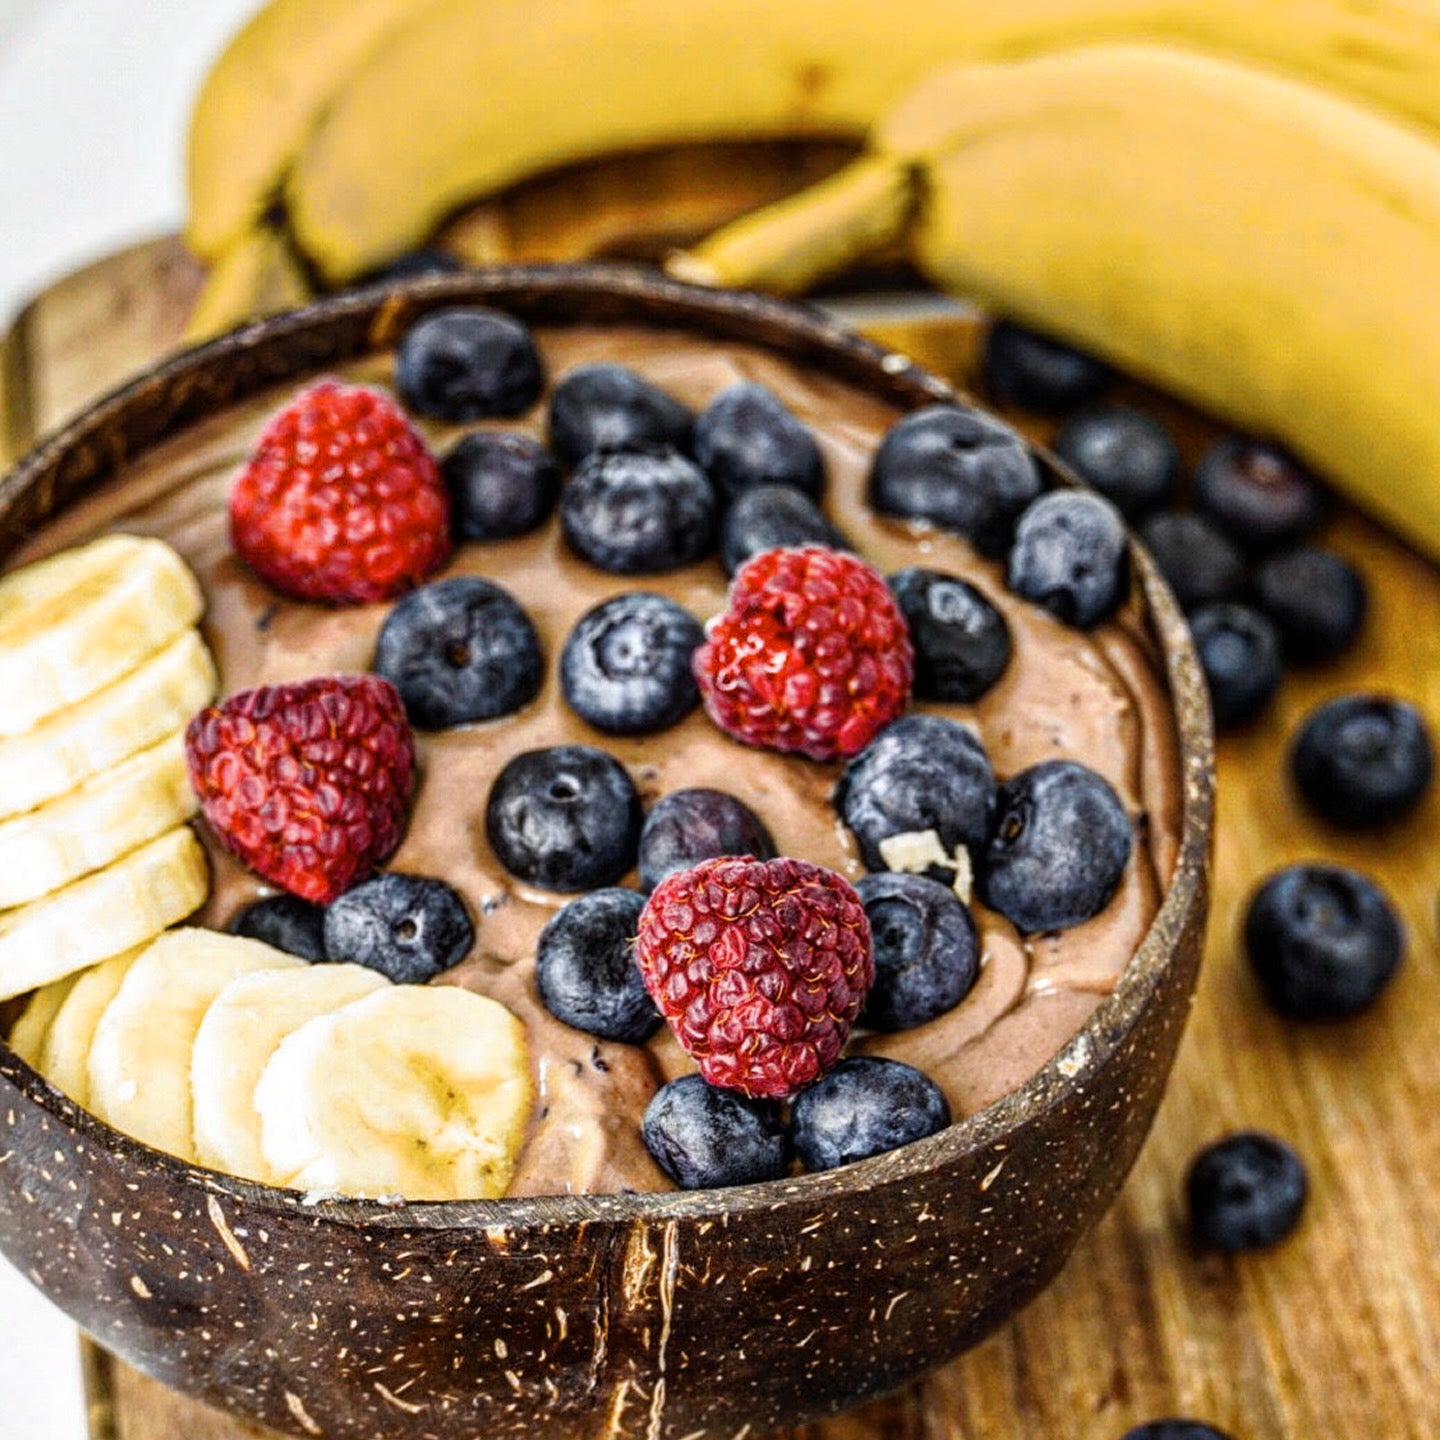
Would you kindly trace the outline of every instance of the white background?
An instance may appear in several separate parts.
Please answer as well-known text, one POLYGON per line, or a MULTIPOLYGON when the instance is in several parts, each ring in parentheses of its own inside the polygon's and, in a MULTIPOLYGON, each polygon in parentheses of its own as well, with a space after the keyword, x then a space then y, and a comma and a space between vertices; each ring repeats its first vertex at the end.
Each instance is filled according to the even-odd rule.
MULTIPOLYGON (((260 0, 0 0, 0 326, 39 285, 120 244, 177 226, 183 213, 182 161, 184 128, 191 98, 209 60, 260 0)), ((15 1272, 0 1261, 0 1436, 5 1440, 83 1440, 85 1432, 73 1328, 15 1272)))

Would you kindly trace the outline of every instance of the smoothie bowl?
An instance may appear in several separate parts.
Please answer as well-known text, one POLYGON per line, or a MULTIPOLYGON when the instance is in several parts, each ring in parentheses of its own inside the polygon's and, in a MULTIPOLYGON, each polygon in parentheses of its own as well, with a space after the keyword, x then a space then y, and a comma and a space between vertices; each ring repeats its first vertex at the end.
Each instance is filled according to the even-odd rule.
MULTIPOLYGON (((128 962, 137 934, 84 959, 121 967, 78 1082, 67 1080, 41 1041, 83 985, 64 960, 32 978, 75 987, 37 992, 0 1052, 6 1137, 0 1167, 0 1247, 99 1343, 174 1388, 289 1433, 341 1437, 764 1432, 880 1395, 975 1343, 1046 1285, 1122 1183, 1154 1115, 1190 1003, 1205 918, 1212 779, 1207 703, 1182 619, 1141 551, 1121 555, 1116 593, 1098 607, 1090 574, 1060 602, 1026 573, 1050 572, 1075 527, 1016 566, 1015 514, 968 539, 919 516, 910 500, 938 432, 957 452, 997 447, 1035 493, 1009 503, 1017 514, 1069 480, 934 378, 794 306, 689 288, 625 270, 559 268, 478 273, 356 293, 253 327, 167 363, 98 404, 24 461, 0 486, 7 570, 121 533, 172 547, 191 576, 219 697, 341 673, 395 675, 407 713, 404 820, 375 862, 388 874, 443 881, 462 916, 441 964, 368 982, 487 1007, 488 1057, 510 1045, 509 1123, 468 1189, 448 1145, 474 1160, 473 1128, 395 1141, 395 1115, 427 1042, 419 1013, 365 1030, 368 1053, 281 1044, 245 1083, 255 1158, 233 1160, 196 1058, 194 1097, 169 1094, 161 1060, 180 1008, 158 978, 196 984, 195 932, 225 931, 282 887, 317 901, 292 853, 263 876, 242 861, 244 823, 206 794, 204 818, 167 832, 203 859, 197 893, 155 924, 186 923, 128 962), (751 827, 750 851, 820 866, 864 933, 864 983, 812 1017, 825 1035, 793 1086, 729 1082, 782 1155, 764 1180, 734 1183, 751 1130, 702 1136, 657 1114, 657 1097, 727 1076, 688 1030, 692 995, 665 991, 666 942, 647 917, 685 902, 661 863, 705 824, 659 823, 660 802, 677 791, 724 795, 751 827), (272 419, 325 377, 407 400, 422 449, 453 456, 459 442, 525 456, 531 494, 554 490, 528 521, 484 534, 499 482, 446 460, 455 543, 430 558, 412 598, 322 604, 246 557, 228 507, 272 419), (901 666, 884 714, 850 730, 827 715, 788 751, 706 666, 724 631, 713 626, 779 544, 823 600, 835 566, 859 569, 869 612, 907 616, 875 662, 901 666), (525 645, 465 715, 387 655, 402 606, 464 578, 498 586, 522 612, 525 645), (650 718, 636 725, 606 669, 638 662, 585 637, 637 591, 690 616, 699 693, 642 698, 650 718), (512 393, 481 421, 456 422, 448 330, 417 356, 418 321, 478 307, 503 314, 512 393), (606 927, 556 939, 587 895, 613 893, 666 1023, 574 991, 606 927), (850 1143, 875 1117, 822 1124, 815 1073, 918 1077, 932 1122, 881 1147, 850 1143), (897 982, 916 911, 894 907, 918 883, 955 929, 937 983, 897 982), (1027 868, 1019 865, 1058 763, 1104 804, 1027 868), (525 805, 527 783, 567 807, 592 783, 609 788, 565 843, 525 805), (988 786, 977 838, 947 820, 959 768, 977 764, 988 786), (323 1146, 354 1097, 385 1112, 386 1139, 323 1146), (801 502, 753 505, 746 466, 789 463, 801 502), (599 412, 674 430, 586 451, 599 412), (658 530, 630 522, 654 482, 676 496, 658 530), (598 385, 571 382, 591 366, 626 368, 624 405, 598 385), (953 665, 954 602, 985 642, 953 665), (1080 899, 1052 893, 1078 864, 1080 899), (757 461, 756 432, 788 437, 757 461)), ((336 901, 318 922, 313 959, 366 962, 337 941, 336 901)), ((190 776, 201 774, 218 721, 188 727, 190 776)))

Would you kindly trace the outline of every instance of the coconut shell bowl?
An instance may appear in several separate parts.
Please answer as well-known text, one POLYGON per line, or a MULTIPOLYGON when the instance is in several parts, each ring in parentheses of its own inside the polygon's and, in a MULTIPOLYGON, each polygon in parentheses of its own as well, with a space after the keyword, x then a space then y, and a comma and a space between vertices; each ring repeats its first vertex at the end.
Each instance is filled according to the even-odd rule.
MULTIPOLYGON (((104 1347, 176 1390, 283 1432, 342 1440, 493 1440, 518 1435, 687 1437, 755 1434, 840 1410, 895 1388, 978 1342, 1042 1290, 1121 1187, 1156 1112, 1192 997, 1205 922, 1212 807, 1211 737, 1202 681, 1178 608, 1138 549, 1132 572, 1169 696, 1183 775, 1178 859, 1154 922, 1112 992, 1050 1064, 995 1104, 928 1139, 839 1170, 738 1188, 677 1193, 584 1195, 413 1205, 318 1200, 209 1172, 140 1146, 83 1112, 0 1042, 0 1246, 11 1262, 104 1347)), ((126 464, 235 401, 386 350, 419 315, 453 303, 485 303, 537 325, 642 325, 757 346, 905 411, 954 396, 947 384, 803 309, 744 294, 700 291, 625 268, 502 269, 350 293, 248 328, 163 363, 87 410, 0 481, 0 558, 126 464)), ((1072 483, 1045 454, 1037 456, 1055 483, 1072 483)))

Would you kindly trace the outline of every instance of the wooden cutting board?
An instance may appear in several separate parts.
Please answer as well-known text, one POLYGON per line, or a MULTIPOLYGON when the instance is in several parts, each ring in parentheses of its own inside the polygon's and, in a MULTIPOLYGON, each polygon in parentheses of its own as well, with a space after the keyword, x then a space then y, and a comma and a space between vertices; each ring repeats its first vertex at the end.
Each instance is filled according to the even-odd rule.
MULTIPOLYGON (((1172 1414, 1202 1418, 1242 1440, 1425 1440, 1440 1434, 1440 962, 1435 905, 1440 886, 1440 786, 1416 817, 1378 837, 1353 838, 1322 830, 1298 808, 1284 780, 1284 748, 1299 718, 1323 697, 1359 687, 1389 690, 1418 701, 1440 735, 1440 574, 1359 516, 1339 513, 1324 538, 1361 567, 1374 588, 1374 610, 1362 643, 1338 666, 1287 679, 1280 701, 1253 731, 1222 743, 1216 901, 1209 952, 1193 1019, 1155 1132, 1119 1201, 1047 1293, 991 1340, 907 1393, 803 1432, 811 1440, 1043 1440, 1115 1440, 1135 1422, 1172 1414), (1237 924, 1247 892, 1275 865, 1306 856, 1358 864, 1383 881, 1405 914, 1411 944, 1400 978, 1370 1015, 1330 1027, 1287 1024, 1266 1011, 1236 949, 1237 924), (1272 1253, 1231 1258, 1195 1253, 1184 1240, 1180 1194, 1186 1166, 1197 1147, 1227 1131, 1255 1125, 1291 1139, 1309 1162, 1314 1197, 1299 1233, 1272 1253)), ((29 308, 0 348, 0 444, 21 445, 175 342, 198 277, 176 241, 164 240, 113 257, 59 284, 29 308)), ((258 1431, 176 1397, 86 1345, 94 1440, 272 1440, 258 1431)), ((890 344, 962 380, 972 373, 979 324, 973 316, 926 307, 920 319, 871 307, 869 327, 890 344)), ((1175 407, 1169 411, 1192 459, 1210 431, 1175 407)))

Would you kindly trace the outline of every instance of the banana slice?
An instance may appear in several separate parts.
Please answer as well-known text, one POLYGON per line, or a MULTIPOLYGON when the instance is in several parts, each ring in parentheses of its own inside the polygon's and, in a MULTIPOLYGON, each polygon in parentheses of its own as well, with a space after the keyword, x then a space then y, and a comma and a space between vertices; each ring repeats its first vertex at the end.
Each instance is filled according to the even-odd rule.
POLYGON ((194 1139, 197 1159, 203 1164, 243 1178, 267 1182, 273 1178, 261 1150, 261 1125, 254 1098, 259 1079, 273 1054, 285 1038, 310 1020, 333 1012, 391 984, 375 970, 352 964, 319 964, 300 969, 269 969, 246 974, 230 982, 206 1011, 193 1047, 190 1084, 194 1111, 194 1139))
POLYGON ((506 1192, 523 1139, 533 1097, 529 1051, 522 1022, 497 1002, 452 986, 393 986, 305 1024, 282 1042, 262 1074, 255 1093, 265 1161, 277 1182, 297 1188, 373 1198, 395 1195, 418 1201, 497 1197, 506 1192))
POLYGON ((0 580, 0 736, 20 735, 48 716, 91 695, 121 677, 197 621, 203 609, 203 595, 194 576, 176 552, 158 539, 113 534, 18 570, 0 580))
POLYGON ((87 780, 181 727, 216 694, 217 677, 213 659, 197 631, 189 629, 128 674, 85 700, 53 714, 26 733, 0 740, 0 817, 14 816, 73 790, 87 780))
POLYGON ((35 992, 13 1028, 9 1038, 10 1048, 33 1067, 40 1070, 43 1047, 56 1016, 73 988, 75 978, 67 977, 35 992))
POLYGON ((183 928, 161 936, 134 962, 98 1023, 89 1055, 89 1107, 99 1118, 142 1142, 187 1160, 195 1158, 190 1081, 192 1050, 205 1013, 224 988, 239 976, 253 971, 302 967, 305 962, 257 941, 196 928, 183 928))
POLYGON ((199 807, 189 782, 181 731, 177 732, 49 804, 0 824, 0 909, 28 903, 111 863, 143 843, 189 819, 199 807))
POLYGON ((118 992, 129 969, 148 947, 147 942, 101 963, 74 978, 73 985, 48 1029, 36 1068, 59 1089, 81 1106, 89 1103, 88 1061, 95 1032, 103 1013, 118 992))
POLYGON ((111 865, 30 904, 0 916, 0 999, 10 998, 87 967, 149 939, 196 910, 208 893, 208 867, 202 846, 188 826, 181 826, 131 852, 111 865))

